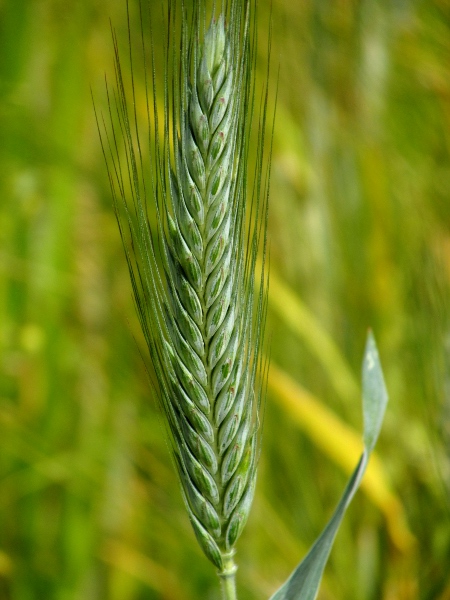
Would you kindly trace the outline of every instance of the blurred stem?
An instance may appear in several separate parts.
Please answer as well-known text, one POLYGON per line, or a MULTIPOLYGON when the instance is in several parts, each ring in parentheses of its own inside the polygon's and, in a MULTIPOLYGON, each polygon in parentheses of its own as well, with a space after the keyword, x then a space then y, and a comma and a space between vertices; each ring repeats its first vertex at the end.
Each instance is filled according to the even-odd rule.
POLYGON ((237 600, 236 586, 235 579, 235 574, 237 570, 237 567, 233 559, 234 552, 224 556, 224 566, 222 571, 218 573, 221 580, 222 592, 222 596, 223 600, 237 600))

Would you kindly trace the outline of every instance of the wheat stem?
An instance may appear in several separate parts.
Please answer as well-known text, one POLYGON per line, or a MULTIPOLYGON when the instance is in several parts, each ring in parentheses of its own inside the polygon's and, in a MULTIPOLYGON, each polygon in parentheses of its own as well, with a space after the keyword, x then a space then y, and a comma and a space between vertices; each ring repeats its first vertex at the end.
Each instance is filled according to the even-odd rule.
POLYGON ((237 600, 235 576, 237 570, 237 566, 235 565, 233 557, 234 553, 232 553, 228 556, 224 557, 224 566, 223 570, 218 573, 221 580, 222 596, 224 600, 237 600))

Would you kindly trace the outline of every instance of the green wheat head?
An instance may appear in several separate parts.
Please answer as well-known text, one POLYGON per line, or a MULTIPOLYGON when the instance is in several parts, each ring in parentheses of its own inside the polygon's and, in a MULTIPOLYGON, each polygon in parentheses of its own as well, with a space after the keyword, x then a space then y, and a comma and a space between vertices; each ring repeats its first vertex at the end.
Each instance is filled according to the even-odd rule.
MULTIPOLYGON (((256 261, 258 251, 265 257, 267 210, 268 162, 264 155, 267 93, 262 95, 256 150, 251 152, 250 142, 255 100, 253 70, 255 54, 254 11, 249 1, 229 0, 210 18, 202 1, 191 12, 171 2, 168 9, 169 34, 165 49, 164 115, 158 115, 153 41, 149 60, 144 60, 147 106, 148 148, 142 140, 137 117, 132 55, 130 50, 131 86, 126 87, 114 31, 116 92, 108 92, 111 126, 105 129, 103 145, 117 218, 125 249, 138 315, 155 374, 157 395, 166 417, 171 447, 189 517, 203 551, 225 577, 236 570, 232 558, 236 542, 246 522, 254 494, 261 428, 259 414, 264 395, 265 365, 261 357, 266 307, 266 278, 264 267, 257 272, 256 261), (254 290, 255 277, 261 278, 258 295, 254 290)), ((142 29, 142 54, 147 56, 142 29)))

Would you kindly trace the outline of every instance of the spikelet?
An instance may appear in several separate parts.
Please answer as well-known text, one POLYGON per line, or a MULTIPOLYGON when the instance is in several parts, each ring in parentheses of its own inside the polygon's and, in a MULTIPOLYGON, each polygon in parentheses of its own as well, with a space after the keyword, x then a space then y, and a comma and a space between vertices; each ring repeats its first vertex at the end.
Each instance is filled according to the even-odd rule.
POLYGON ((201 547, 220 572, 232 573, 234 547, 248 517, 254 490, 260 437, 258 413, 264 389, 257 381, 266 307, 264 269, 261 273, 261 292, 256 298, 254 290, 257 251, 265 248, 267 182, 262 182, 265 106, 256 156, 255 180, 250 229, 246 228, 250 125, 253 108, 252 48, 249 32, 249 4, 232 1, 226 14, 213 18, 205 33, 201 34, 202 9, 194 10, 191 29, 183 11, 181 22, 180 57, 171 39, 165 92, 164 145, 160 145, 157 128, 149 125, 149 138, 154 140, 151 185, 146 179, 138 130, 133 131, 129 109, 116 42, 117 118, 121 126, 114 125, 115 114, 111 114, 113 133, 109 135, 110 154, 106 156, 119 226, 123 238, 138 314, 156 375, 158 395, 166 415, 171 445, 191 523, 201 547), (120 132, 124 135, 125 160, 114 143, 120 132), (153 207, 158 231, 152 231, 147 217, 153 207))

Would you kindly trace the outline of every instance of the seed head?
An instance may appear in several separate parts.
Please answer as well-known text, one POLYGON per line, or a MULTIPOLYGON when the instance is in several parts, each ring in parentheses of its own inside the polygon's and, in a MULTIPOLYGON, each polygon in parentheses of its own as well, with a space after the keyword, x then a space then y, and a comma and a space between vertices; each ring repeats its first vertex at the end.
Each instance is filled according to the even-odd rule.
MULTIPOLYGON (((189 29, 187 18, 183 11, 180 44, 172 42, 165 80, 164 145, 160 145, 158 131, 149 129, 154 142, 151 186, 147 185, 139 140, 133 140, 119 58, 116 52, 119 106, 117 111, 126 148, 126 169, 113 151, 109 172, 120 230, 123 237, 137 309, 155 372, 158 395, 167 420, 169 435, 188 513, 196 535, 207 557, 222 571, 247 518, 255 486, 259 441, 258 412, 264 390, 257 381, 266 305, 264 269, 261 274, 261 291, 257 298, 254 291, 257 249, 265 253, 266 193, 261 191, 264 134, 259 136, 252 210, 248 211, 249 143, 253 91, 252 62, 247 2, 230 0, 226 27, 225 14, 212 21, 201 39, 200 26, 189 29), (123 174, 128 172, 132 200, 128 199, 123 174), (156 235, 149 225, 152 206, 157 225, 156 235), (246 215, 252 216, 248 231, 246 215)), ((200 11, 195 9, 193 23, 200 22, 200 11)))

